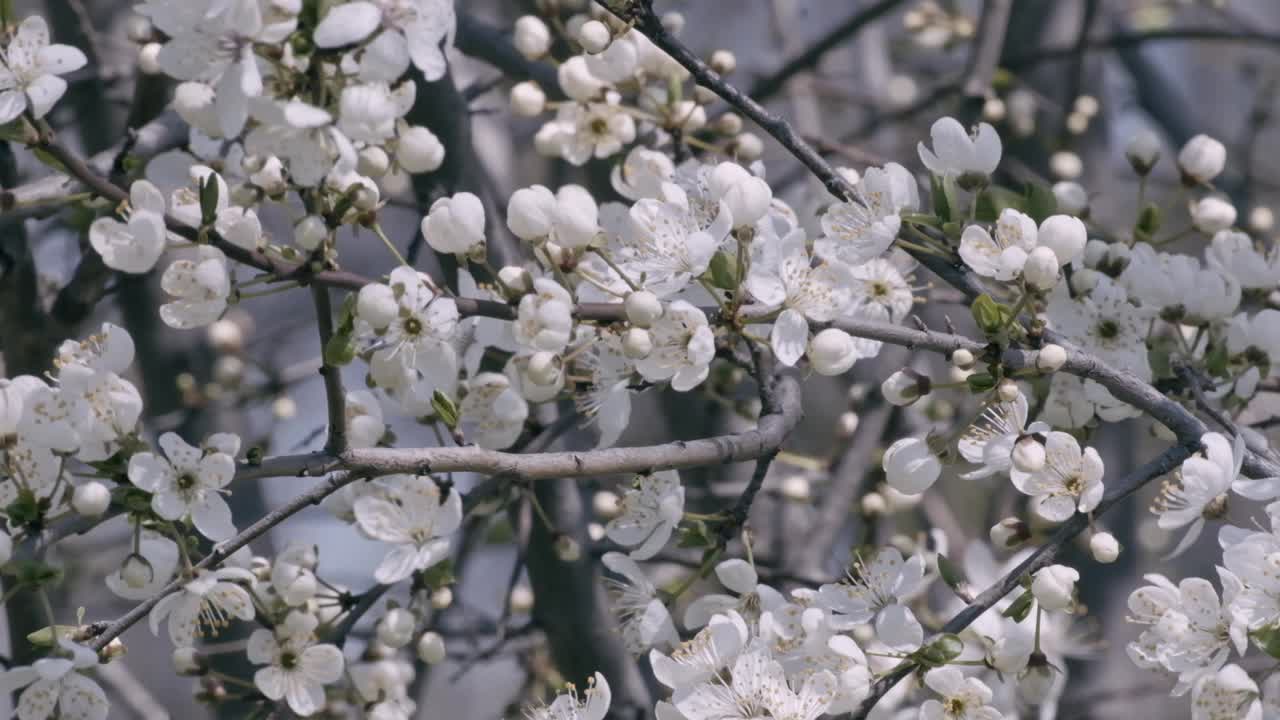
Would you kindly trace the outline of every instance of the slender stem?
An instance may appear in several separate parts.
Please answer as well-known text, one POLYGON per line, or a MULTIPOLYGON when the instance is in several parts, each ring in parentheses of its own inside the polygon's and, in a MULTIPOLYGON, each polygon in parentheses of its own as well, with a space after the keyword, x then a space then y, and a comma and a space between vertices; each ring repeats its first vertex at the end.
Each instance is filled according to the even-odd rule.
POLYGON ((329 363, 325 352, 335 333, 329 289, 316 285, 311 288, 316 312, 322 360, 323 365, 320 370, 324 383, 328 422, 328 433, 325 447, 327 452, 336 455, 340 454, 347 449, 345 393, 342 382, 340 368, 329 363))
POLYGON ((593 248, 592 251, 602 259, 627 285, 633 291, 638 291, 642 289, 619 267, 615 264, 607 250, 603 248, 593 248))
POLYGON ((376 223, 371 226, 371 229, 374 233, 383 243, 390 252, 397 260, 400 264, 406 267, 412 267, 387 236, 379 224, 376 223))

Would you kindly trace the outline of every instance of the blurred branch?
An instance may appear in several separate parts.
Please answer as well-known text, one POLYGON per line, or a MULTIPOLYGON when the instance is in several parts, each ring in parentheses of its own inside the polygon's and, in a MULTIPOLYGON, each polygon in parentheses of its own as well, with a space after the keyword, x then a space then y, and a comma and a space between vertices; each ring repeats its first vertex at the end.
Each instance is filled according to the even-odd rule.
POLYGON ((839 25, 835 26, 810 47, 785 61, 780 68, 771 74, 758 79, 747 93, 761 102, 775 94, 785 86, 786 82, 799 73, 812 69, 818 64, 826 53, 850 39, 866 26, 885 15, 901 4, 904 0, 880 0, 856 12, 839 25))
POLYGON ((1012 8, 1012 0, 987 0, 984 4, 969 60, 965 73, 966 78, 963 91, 967 98, 983 103, 992 92, 992 83, 996 69, 1001 57, 1012 8))
POLYGON ((558 83, 556 69, 550 64, 527 59, 517 51, 510 41, 509 34, 478 19, 468 13, 459 13, 455 46, 463 54, 482 60, 500 70, 515 80, 533 80, 543 89, 549 99, 559 100, 565 97, 558 83))

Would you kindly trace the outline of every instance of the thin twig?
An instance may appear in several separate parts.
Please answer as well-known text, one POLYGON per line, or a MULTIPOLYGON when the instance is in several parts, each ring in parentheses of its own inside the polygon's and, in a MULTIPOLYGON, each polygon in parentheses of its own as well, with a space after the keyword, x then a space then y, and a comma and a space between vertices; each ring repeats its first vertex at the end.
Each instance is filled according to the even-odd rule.
POLYGON ((328 434, 324 450, 333 455, 339 455, 347 449, 345 395, 339 367, 329 364, 325 354, 334 333, 334 328, 331 303, 328 288, 318 285, 313 285, 312 290, 316 311, 322 358, 321 374, 324 382, 328 420, 328 434))

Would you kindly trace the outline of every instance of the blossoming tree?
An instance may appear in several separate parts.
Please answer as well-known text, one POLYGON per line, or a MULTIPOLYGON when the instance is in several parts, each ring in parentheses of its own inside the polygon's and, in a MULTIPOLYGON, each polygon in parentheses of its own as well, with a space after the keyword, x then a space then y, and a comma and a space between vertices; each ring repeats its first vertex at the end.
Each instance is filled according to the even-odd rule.
MULTIPOLYGON (((939 116, 912 152, 856 169, 831 166, 815 143, 736 84, 734 54, 689 49, 696 32, 647 0, 545 1, 499 33, 450 0, 146 0, 136 4, 137 95, 126 139, 96 156, 80 152, 56 109, 87 73, 106 73, 94 48, 55 43, 42 15, 0 16, 0 159, 48 166, 22 184, 3 166, 5 379, 0 379, 0 553, 12 661, 0 676, 22 720, 146 716, 126 646, 162 642, 175 675, 196 677, 196 698, 227 717, 444 717, 420 681, 433 665, 464 673, 502 653, 523 658, 526 682, 507 699, 537 720, 659 717, 663 720, 1051 717, 1074 678, 1088 577, 1127 554, 1106 514, 1156 486, 1154 531, 1172 534, 1162 568, 1121 589, 1135 633, 1127 655, 1202 718, 1280 717, 1279 455, 1270 445, 1266 405, 1280 389, 1280 253, 1258 216, 1247 234, 1219 188, 1228 148, 1197 134, 1166 158, 1162 139, 1141 132, 1125 146, 1136 198, 1118 223, 1094 218, 1071 151, 1051 156, 1052 186, 1005 156, 1009 140, 1026 140, 1026 94, 994 81, 1012 3, 987 1, 978 24, 926 2, 903 18, 913 32, 973 46, 957 117, 939 116), (492 188, 462 189, 458 168, 472 160, 465 102, 496 87, 457 90, 449 71, 458 50, 500 68, 511 114, 539 120, 533 149, 564 167, 597 169, 519 188, 495 203, 492 188), (314 387, 272 366, 248 332, 245 307, 302 296, 314 387), (200 430, 148 405, 173 385, 184 408, 272 399, 277 424, 316 427, 292 449, 214 421, 200 430), (289 535, 294 516, 319 504, 330 532, 378 546, 372 564, 340 583, 339 559, 289 535), (155 321, 208 344, 218 383, 155 373, 155 321), (86 536, 111 539, 109 567, 77 570, 129 608, 68 607, 63 582, 86 536), (468 559, 486 537, 516 558, 495 618, 468 607, 462 584, 493 569, 468 559), (33 251, 50 218, 77 233, 75 272, 52 290, 37 287, 33 251), (1098 448, 1110 428, 1152 428, 1163 451, 1113 471, 1098 448), (652 400, 723 409, 721 428, 675 438, 652 400), (761 160, 767 137, 818 182, 790 197, 761 160), (1213 577, 1177 577, 1176 555, 1206 548, 1205 529, 1217 534, 1213 577), (850 389, 833 422, 801 425, 815 390, 850 389), (117 317, 113 295, 144 290, 157 279, 156 301, 117 317), (271 482, 289 496, 252 514, 239 500, 271 482), (324 420, 295 416, 293 394, 315 390, 324 420), (406 201, 415 208, 415 231, 399 237, 389 218, 406 201), (1177 188, 1147 187, 1159 167, 1177 168, 1177 188), (1161 227, 1185 205, 1186 230, 1161 227), (981 496, 992 511, 953 501, 981 496)), ((783 70, 808 67, 832 44, 900 4, 875 2, 783 70)), ((1080 135, 1099 108, 1076 87, 1066 129, 1080 135)))

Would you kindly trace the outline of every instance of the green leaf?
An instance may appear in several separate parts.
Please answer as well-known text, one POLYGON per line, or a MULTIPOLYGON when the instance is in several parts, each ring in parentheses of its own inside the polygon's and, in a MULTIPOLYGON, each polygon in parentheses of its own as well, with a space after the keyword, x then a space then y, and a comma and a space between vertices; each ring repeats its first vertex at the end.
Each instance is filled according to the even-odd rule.
POLYGON ((1162 224, 1160 208, 1153 203, 1149 203, 1140 211, 1134 230, 1135 239, 1142 241, 1149 241, 1160 228, 1162 224))
POLYGON ((438 389, 433 392, 431 403, 433 409, 435 413, 444 424, 452 430, 457 428, 459 420, 459 412, 457 407, 453 400, 444 393, 438 389))
POLYGON ((1002 208, 998 206, 992 187, 979 193, 976 200, 975 211, 975 219, 982 222, 995 222, 999 216, 1002 208))
POLYGON ((934 215, 944 223, 950 221, 952 217, 951 212, 953 199, 947 191, 947 185, 944 178, 936 175, 930 175, 931 193, 934 215))
POLYGON ((972 600, 972 591, 963 571, 940 552, 936 557, 939 574, 948 587, 962 599, 968 602, 972 600))
POLYGON ((995 387, 996 383, 996 378, 987 373, 975 373, 968 376, 965 381, 970 391, 975 394, 980 394, 989 391, 995 387))
POLYGON ((220 189, 216 174, 210 172, 201 184, 199 192, 203 225, 210 226, 216 222, 219 201, 220 189))
POLYGON ((1012 619, 1016 622, 1022 622, 1028 616, 1032 606, 1034 598, 1033 594, 1029 590, 1025 591, 1002 613, 1003 617, 1012 619))
POLYGON ((356 355, 356 348, 354 338, 349 332, 336 332, 324 346, 323 357, 324 364, 331 367, 340 367, 351 363, 356 355))
POLYGON ((1229 353, 1225 343, 1219 342, 1211 345, 1205 358, 1206 367, 1210 374, 1216 377, 1223 377, 1228 374, 1229 362, 1229 353))
POLYGON ((989 337, 996 335, 1005 327, 1006 319, 1011 315, 1011 311, 996 301, 989 295, 984 293, 975 299, 971 307, 971 312, 976 323, 983 333, 989 337))
POLYGON ((726 290, 733 290, 737 288, 738 282, 736 264, 733 258, 723 251, 717 251, 709 263, 709 281, 715 287, 726 290))
POLYGON ((68 638, 78 631, 80 627, 72 625, 56 625, 54 626, 47 626, 32 632, 26 636, 28 641, 32 644, 38 647, 51 647, 54 645, 55 629, 58 637, 68 638))
POLYGON ((423 571, 421 575, 423 584, 432 591, 437 590, 454 584, 456 581, 452 559, 446 558, 445 560, 423 571))
POLYGON ((677 547, 684 548, 708 548, 714 546, 715 542, 706 523, 700 520, 696 520, 691 522, 680 525, 677 530, 678 538, 677 547))
POLYGON ((953 634, 944 634, 912 655, 924 667, 939 667, 945 665, 956 658, 963 652, 964 646, 963 641, 957 636, 953 634))
POLYGON ((1268 655, 1274 658, 1280 658, 1280 627, 1265 627, 1250 632, 1249 636, 1257 647, 1268 655))
POLYGON ((1049 186, 1036 183, 1028 183, 1024 195, 1025 199, 1024 211, 1038 223, 1057 212, 1056 198, 1049 186))

